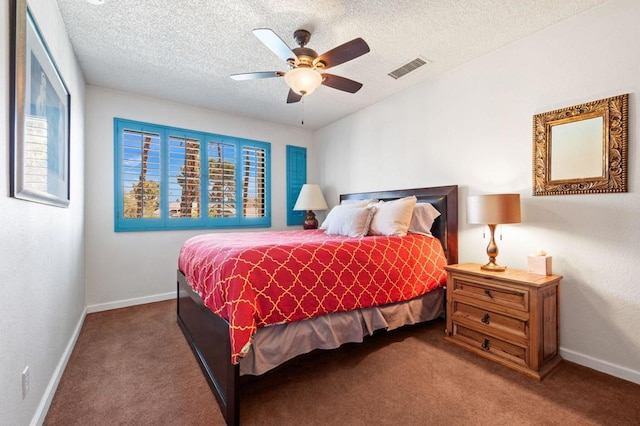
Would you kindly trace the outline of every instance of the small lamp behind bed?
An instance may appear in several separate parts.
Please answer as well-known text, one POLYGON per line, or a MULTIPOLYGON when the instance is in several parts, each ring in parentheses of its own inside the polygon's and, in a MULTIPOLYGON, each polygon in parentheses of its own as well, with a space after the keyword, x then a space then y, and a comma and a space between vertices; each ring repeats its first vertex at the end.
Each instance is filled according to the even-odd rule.
POLYGON ((318 222, 313 211, 314 210, 327 210, 328 207, 318 184, 304 184, 301 189, 300 193, 294 206, 293 210, 307 210, 306 217, 303 224, 303 229, 318 229, 318 222))

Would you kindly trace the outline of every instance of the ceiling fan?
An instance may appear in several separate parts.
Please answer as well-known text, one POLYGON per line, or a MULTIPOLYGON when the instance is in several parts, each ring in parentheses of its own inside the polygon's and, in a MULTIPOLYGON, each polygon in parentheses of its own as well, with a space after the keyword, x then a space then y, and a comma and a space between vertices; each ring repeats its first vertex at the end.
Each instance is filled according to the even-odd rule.
POLYGON ((311 94, 320 84, 350 93, 355 93, 363 86, 359 82, 343 77, 323 72, 325 70, 356 58, 370 51, 369 45, 361 38, 357 38, 336 47, 319 56, 313 49, 305 47, 309 42, 311 35, 309 31, 302 29, 294 31, 294 38, 299 47, 292 49, 271 29, 261 28, 253 30, 254 35, 261 41, 273 52, 287 63, 290 69, 286 72, 280 71, 255 72, 230 75, 233 80, 246 80, 276 77, 283 77, 290 88, 287 99, 287 103, 299 102, 303 96, 311 94))

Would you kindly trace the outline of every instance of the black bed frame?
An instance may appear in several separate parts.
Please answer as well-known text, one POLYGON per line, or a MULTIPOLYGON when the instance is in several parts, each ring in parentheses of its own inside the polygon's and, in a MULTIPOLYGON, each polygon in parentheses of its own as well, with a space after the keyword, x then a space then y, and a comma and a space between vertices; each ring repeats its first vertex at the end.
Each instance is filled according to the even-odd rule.
MULTIPOLYGON (((202 298, 191 289, 182 272, 177 270, 177 321, 182 330, 189 345, 194 353, 203 372, 219 404, 222 413, 228 425, 239 425, 239 394, 240 382, 239 365, 231 365, 231 349, 229 337, 229 327, 227 321, 216 315, 204 305, 202 298)), ((390 200, 415 195, 419 202, 430 202, 441 212, 441 216, 434 222, 432 233, 441 241, 449 264, 458 263, 458 220, 457 185, 436 187, 348 194, 341 195, 339 200, 350 199, 367 199, 390 200)))

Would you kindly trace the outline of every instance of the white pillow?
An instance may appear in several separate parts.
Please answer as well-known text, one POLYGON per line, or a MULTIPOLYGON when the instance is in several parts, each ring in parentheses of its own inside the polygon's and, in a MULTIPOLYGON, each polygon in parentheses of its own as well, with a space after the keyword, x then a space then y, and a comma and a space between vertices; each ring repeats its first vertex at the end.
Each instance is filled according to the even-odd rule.
POLYGON ((376 208, 372 206, 364 207, 357 207, 343 206, 339 205, 334 207, 330 212, 325 222, 329 221, 326 231, 327 234, 336 235, 341 235, 351 237, 362 237, 366 236, 369 230, 370 224, 376 208))
POLYGON ((408 231, 410 233, 432 236, 431 229, 435 219, 442 214, 430 203, 417 203, 414 208, 408 231))
POLYGON ((376 199, 366 199, 362 200, 356 199, 345 199, 341 201, 340 205, 354 207, 365 207, 371 204, 375 204, 379 201, 376 199))
MULTIPOLYGON (((341 201, 340 206, 357 207, 365 207, 376 204, 379 201, 377 199, 355 200, 348 200, 346 199, 341 201)), ((318 229, 327 230, 332 219, 331 211, 329 213, 318 229)))
POLYGON ((329 212, 319 227, 319 229, 324 230, 328 229, 328 227, 334 215, 332 215, 333 211, 337 206, 334 206, 329 212))
POLYGON ((371 223, 369 234, 372 235, 403 236, 407 234, 413 211, 417 201, 416 196, 407 197, 387 202, 380 201, 376 206, 376 211, 371 223))

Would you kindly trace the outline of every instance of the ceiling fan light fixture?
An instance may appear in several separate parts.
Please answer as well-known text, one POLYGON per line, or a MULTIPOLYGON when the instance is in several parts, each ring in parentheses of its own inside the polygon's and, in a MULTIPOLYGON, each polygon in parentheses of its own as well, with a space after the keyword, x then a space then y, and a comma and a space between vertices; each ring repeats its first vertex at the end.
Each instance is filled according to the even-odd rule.
POLYGON ((301 96, 308 95, 314 92, 317 87, 322 84, 322 76, 316 71, 314 69, 302 67, 298 67, 290 70, 284 75, 285 82, 294 92, 301 96))

